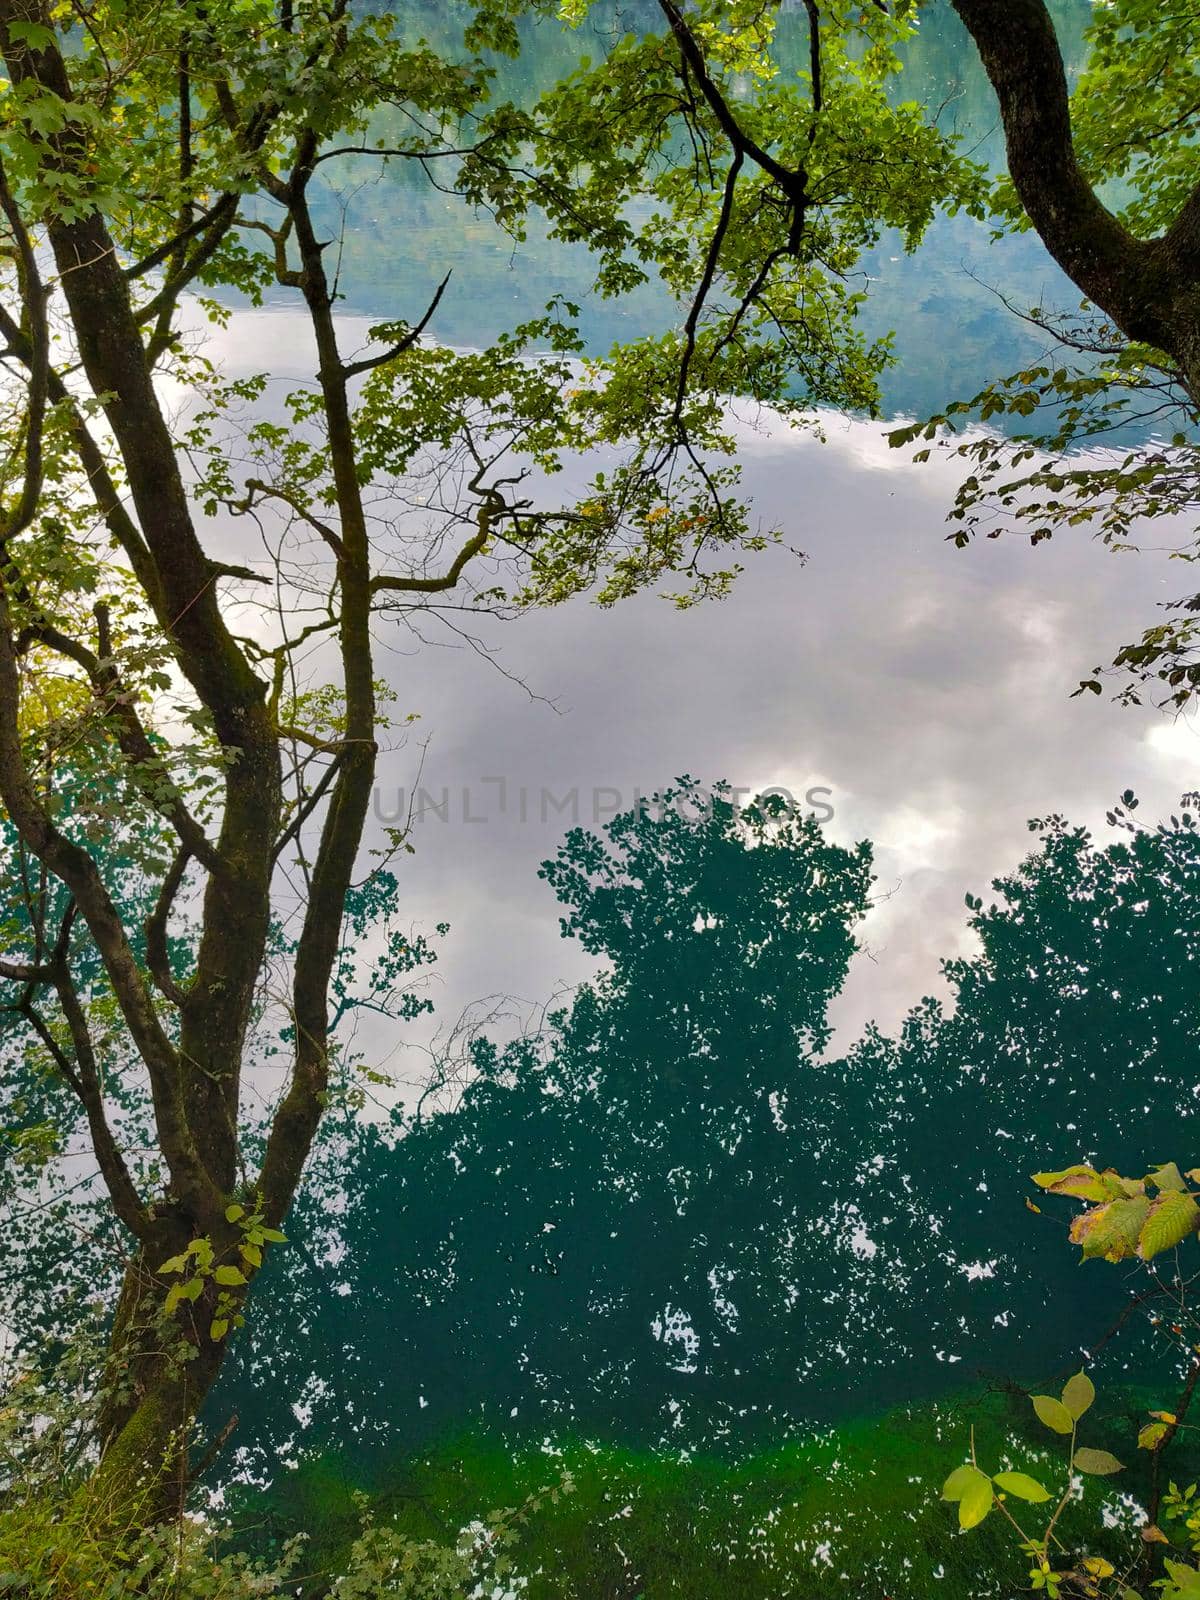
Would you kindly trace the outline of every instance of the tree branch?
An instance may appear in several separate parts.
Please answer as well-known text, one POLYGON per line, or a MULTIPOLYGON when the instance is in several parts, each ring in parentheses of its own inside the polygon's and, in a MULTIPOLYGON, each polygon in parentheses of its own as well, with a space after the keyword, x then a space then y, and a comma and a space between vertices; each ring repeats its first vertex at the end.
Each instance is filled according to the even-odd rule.
POLYGON ((103 713, 116 721, 118 746, 126 759, 130 777, 157 812, 167 818, 190 852, 210 870, 219 870, 222 864, 219 854, 177 792, 164 800, 159 784, 164 780, 174 788, 162 756, 156 751, 117 672, 108 635, 108 611, 101 603, 95 608, 100 634, 99 655, 47 622, 23 628, 16 644, 19 652, 30 642, 41 643, 79 665, 87 675, 103 713))
POLYGON ((46 313, 46 294, 33 245, 8 181, 4 165, 0 159, 0 207, 14 239, 21 299, 28 330, 29 368, 30 372, 23 442, 23 478, 21 492, 14 506, 0 515, 0 549, 29 526, 37 512, 43 481, 43 436, 50 372, 50 344, 46 313))
POLYGON ((383 574, 371 578, 370 587, 372 595, 383 591, 426 593, 440 592, 454 588, 467 564, 484 549, 491 535, 491 521, 496 509, 489 501, 480 507, 477 515, 478 531, 459 551, 446 573, 437 577, 405 577, 383 574))
POLYGON ((343 367, 344 375, 349 379, 372 370, 397 358, 416 344, 435 313, 451 277, 452 268, 440 282, 428 307, 419 322, 411 328, 395 343, 379 356, 363 359, 343 367))
POLYGON ((326 768, 312 791, 298 807, 296 814, 277 842, 272 853, 272 862, 277 861, 290 842, 297 837, 305 822, 310 817, 336 777, 345 752, 339 751, 326 768))
POLYGON ((114 1137, 105 1112, 103 1089, 85 1012, 70 974, 66 960, 60 964, 55 987, 71 1035, 78 1073, 76 1088, 86 1113, 94 1154, 117 1215, 135 1237, 146 1239, 151 1229, 151 1219, 114 1137))
POLYGON ((745 133, 724 96, 710 74, 702 49, 674 0, 659 0, 659 5, 679 45, 682 56, 695 77, 705 99, 734 150, 749 158, 778 183, 787 195, 794 198, 799 175, 774 158, 745 133))
POLYGON ((234 511, 244 513, 252 508, 254 494, 266 499, 277 500, 286 505, 304 522, 319 534, 339 560, 344 552, 341 538, 331 525, 315 515, 310 508, 288 490, 268 484, 256 478, 246 480, 247 496, 231 506, 234 511))
POLYGON ((144 930, 146 949, 147 967, 163 995, 178 1007, 184 1003, 186 996, 174 978, 169 955, 167 931, 171 909, 181 887, 192 857, 192 850, 185 842, 175 854, 168 872, 162 882, 155 906, 145 924, 144 930))
POLYGON ((1067 78, 1055 28, 1044 0, 953 0, 954 8, 974 40, 998 100, 1006 138, 1008 169, 1023 206, 1044 244, 1065 272, 1130 338, 1173 352, 1171 270, 1164 251, 1133 236, 1101 202, 1078 163, 1072 136, 1067 78))

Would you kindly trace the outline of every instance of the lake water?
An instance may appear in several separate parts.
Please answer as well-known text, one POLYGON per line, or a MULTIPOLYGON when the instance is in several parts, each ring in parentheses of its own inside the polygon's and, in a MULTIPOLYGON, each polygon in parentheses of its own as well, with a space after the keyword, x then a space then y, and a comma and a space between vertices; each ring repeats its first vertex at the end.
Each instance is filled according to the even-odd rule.
MULTIPOLYGON (((919 465, 886 444, 884 422, 827 414, 824 443, 762 416, 738 420, 745 488, 763 522, 782 527, 787 545, 753 560, 728 600, 682 612, 648 595, 603 612, 582 600, 511 623, 431 614, 381 637, 381 662, 402 714, 420 715, 409 742, 382 757, 371 843, 378 844, 419 781, 426 797, 399 873, 404 912, 421 931, 447 921, 433 992, 442 1029, 466 1010, 500 1008, 503 1037, 596 966, 558 927, 559 906, 537 870, 571 824, 593 827, 684 773, 751 791, 777 785, 818 808, 834 841, 873 840, 879 882, 847 983, 833 1005, 835 1055, 874 1021, 893 1031, 925 994, 947 995, 940 961, 975 950, 963 905, 1032 848, 1027 820, 1055 813, 1105 832, 1104 815, 1124 789, 1135 790, 1148 817, 1169 813, 1200 776, 1200 726, 1192 719, 1070 694, 1079 680, 1153 620, 1156 605, 1183 587, 1158 531, 1142 553, 1108 554, 1083 534, 1038 547, 1001 539, 955 551, 944 526, 960 469, 945 459, 919 465)), ((607 305, 587 298, 584 263, 537 238, 517 248, 459 205, 400 172, 358 193, 347 215, 341 262, 346 348, 362 343, 372 320, 417 316, 449 265, 455 271, 431 333, 448 344, 479 346, 560 292, 582 300, 592 348, 669 321, 673 309, 651 293, 607 305)), ((992 242, 988 228, 961 218, 939 221, 913 260, 885 244, 869 261, 871 329, 898 328, 897 363, 884 388, 887 417, 921 415, 1036 357, 1041 342, 996 296, 1049 306, 1076 298, 1033 238, 992 242)), ((906 1386, 904 1347, 851 1357, 832 1336, 811 1359, 811 1382, 796 1405, 826 1414, 931 1390, 931 1360, 949 1382, 972 1367, 968 1323, 975 1282, 992 1278, 984 1226, 978 1251, 954 1264, 955 1294, 906 1386), (856 1358, 877 1362, 858 1392, 856 1358)), ((994 109, 960 33, 944 13, 913 48, 913 81, 994 156, 994 109)), ((237 312, 219 343, 231 370, 307 378, 316 364, 303 317, 277 306, 237 312)), ((357 1043, 413 1094, 427 1078, 430 1030, 363 1024, 357 1043)), ((355 1354, 366 1382, 383 1371, 413 1412, 427 1405, 428 1374, 394 1370, 384 1335, 355 1354)), ((363 1303, 351 1263, 335 1293, 332 1348, 350 1349, 363 1303)), ((986 1313, 998 1371, 1016 1357, 1003 1342, 1014 1303, 997 1300, 986 1313)), ((546 70, 577 44, 548 32, 531 60, 546 70)), ((850 1228, 858 1264, 869 1276, 870 1217, 850 1228)), ((1070 41, 1088 7, 1058 8, 1070 41)), ((444 1358, 461 1373, 475 1358, 469 1343, 444 1358)), ((1040 1279, 1026 1304, 1050 1303, 1040 1279)), ((327 1376, 343 1357, 320 1355, 327 1376)), ((387 1235, 387 1196, 376 1219, 387 1235)))
MULTIPOLYGON (((590 966, 559 938, 554 903, 535 872, 570 822, 590 824, 684 772, 745 787, 781 783, 798 796, 818 786, 837 838, 875 841, 882 898, 864 930, 867 946, 838 1005, 839 1023, 853 1032, 870 1016, 889 1026, 938 982, 938 961, 963 949, 962 901, 1023 854, 1026 818, 1055 810, 1090 825, 1127 786, 1142 796, 1145 815, 1168 809, 1197 781, 1200 734, 1193 720, 1069 697, 1078 680, 1154 619, 1154 606, 1182 588, 1159 528, 1142 554, 1109 555, 1082 533, 1036 549, 1000 539, 957 551, 944 539, 958 471, 953 462, 917 464, 885 444, 886 424, 829 414, 824 445, 760 418, 742 427, 745 488, 764 524, 777 524, 807 562, 773 550, 752 563, 729 600, 682 614, 649 595, 602 613, 584 601, 499 626, 481 618, 460 638, 461 615, 383 637, 385 663, 402 711, 420 714, 413 740, 381 761, 376 821, 391 821, 418 781, 417 744, 427 739, 419 778, 429 797, 402 880, 415 923, 450 922, 435 988, 443 1024, 483 996, 513 996, 535 1007, 590 966)), ((347 349, 380 317, 416 317, 448 267, 454 272, 430 333, 449 344, 480 346, 560 292, 579 300, 592 348, 670 322, 673 308, 650 289, 617 303, 589 296, 587 258, 537 237, 519 246, 403 164, 328 207, 327 222, 344 230, 339 265, 347 349)), ((897 329, 897 362, 884 381, 887 417, 922 415, 1039 356, 1046 342, 1001 302, 1071 305, 1077 297, 1032 235, 993 241, 989 227, 964 217, 938 220, 915 258, 886 243, 864 263, 872 294, 864 317, 872 334, 897 329)), ((905 91, 935 103, 984 157, 999 158, 994 102, 955 18, 935 10, 912 47, 905 91)), ((237 313, 220 343, 232 370, 308 378, 316 365, 303 316, 281 306, 237 313)), ((515 85, 527 92, 590 42, 542 23, 515 85)), ((1074 60, 1087 0, 1068 0, 1056 10, 1074 60)), ((454 15, 413 5, 411 27, 436 41, 454 15)), ((400 1073, 420 1078, 420 1054, 400 1073)))

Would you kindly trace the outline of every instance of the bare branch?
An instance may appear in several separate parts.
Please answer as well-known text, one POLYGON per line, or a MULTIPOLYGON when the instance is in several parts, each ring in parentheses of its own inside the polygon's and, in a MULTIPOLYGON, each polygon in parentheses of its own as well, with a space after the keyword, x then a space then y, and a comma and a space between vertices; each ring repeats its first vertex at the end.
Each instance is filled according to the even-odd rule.
POLYGON ((435 313, 451 277, 451 268, 440 282, 428 307, 419 322, 405 333, 400 339, 379 356, 356 361, 344 367, 344 375, 349 379, 374 369, 396 359, 416 344, 435 313))
POLYGON ((100 637, 98 654, 47 622, 24 628, 16 641, 18 653, 32 642, 40 643, 78 664, 87 675, 104 715, 112 717, 117 725, 117 744, 126 758, 129 775, 157 811, 168 819, 191 853, 212 871, 221 867, 219 854, 176 790, 161 754, 156 750, 135 709, 133 698, 119 678, 108 633, 108 608, 101 603, 95 608, 100 637), (163 794, 164 780, 172 791, 166 799, 163 794))

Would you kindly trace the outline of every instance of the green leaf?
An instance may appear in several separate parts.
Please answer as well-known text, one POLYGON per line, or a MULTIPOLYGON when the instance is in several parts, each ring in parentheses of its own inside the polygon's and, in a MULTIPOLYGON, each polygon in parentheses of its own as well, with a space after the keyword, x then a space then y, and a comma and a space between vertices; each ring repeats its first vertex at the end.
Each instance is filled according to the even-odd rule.
POLYGON ((1071 1241, 1081 1246, 1084 1260, 1099 1257, 1115 1262, 1130 1258, 1137 1253, 1142 1228, 1151 1210, 1152 1202, 1143 1194, 1094 1207, 1077 1216, 1072 1223, 1069 1234, 1071 1241))
POLYGON ((167 1274, 180 1273, 187 1269, 188 1261, 188 1255, 180 1254, 170 1258, 157 1269, 160 1274, 167 1274))
POLYGON ((1088 1448, 1079 1448, 1074 1454, 1073 1465, 1076 1470, 1088 1475, 1109 1475, 1123 1469, 1123 1464, 1117 1458, 1107 1451, 1088 1448))
POLYGON ((1038 1418, 1045 1426, 1058 1433, 1068 1435, 1072 1433, 1074 1428, 1074 1419, 1062 1402, 1050 1396, 1038 1395, 1031 1397, 1033 1407, 1038 1418))
POLYGON ((173 1285, 168 1292, 164 1304, 164 1309, 168 1315, 172 1314, 184 1299, 193 1302, 197 1299, 203 1288, 203 1280, 198 1277, 193 1277, 185 1283, 173 1285))
POLYGON ((42 24, 28 21, 14 20, 8 22, 8 31, 11 38, 36 50, 45 49, 55 43, 55 35, 50 28, 42 24))
POLYGON ((1041 1484, 1026 1474, 1018 1472, 1003 1472, 993 1476, 993 1483, 1003 1491, 1031 1503, 1041 1503, 1050 1499, 1051 1495, 1041 1484))
POLYGON ((977 1467, 971 1464, 964 1464, 953 1471, 946 1480, 941 1491, 941 1497, 949 1502, 961 1499, 962 1495, 981 1480, 988 1481, 985 1474, 977 1467))
POLYGON ((239 1268, 229 1265, 223 1265, 216 1268, 214 1274, 215 1281, 219 1284, 226 1286, 241 1286, 246 1284, 247 1280, 239 1268))
POLYGON ((973 1482, 959 1500, 958 1520, 961 1529, 967 1530, 980 1524, 990 1512, 993 1502, 993 1491, 991 1481, 980 1471, 977 1482, 973 1482))
POLYGON ((1069 1379, 1062 1392, 1062 1403, 1073 1419, 1078 1420, 1084 1415, 1094 1402, 1096 1393, 1094 1385, 1086 1373, 1080 1372, 1069 1379))
POLYGON ((1200 1209, 1189 1193, 1167 1190, 1158 1195, 1140 1233, 1137 1253, 1146 1261, 1163 1251, 1172 1248, 1200 1228, 1200 1209))
POLYGON ((46 91, 34 96, 27 96, 23 102, 24 113, 29 123, 40 135, 51 135, 61 130, 67 118, 67 108, 61 97, 46 91))
POLYGON ((276 1229, 267 1227, 263 1227, 260 1231, 263 1239, 268 1241, 280 1243, 288 1242, 285 1234, 276 1229))
POLYGON ((959 1502, 958 1518, 960 1527, 966 1529, 976 1526, 986 1517, 992 1506, 993 1492, 991 1480, 977 1467, 971 1464, 964 1464, 953 1471, 943 1484, 942 1499, 959 1502))
POLYGON ((1175 1191, 1182 1192, 1186 1190, 1186 1184, 1178 1166, 1175 1162, 1169 1162, 1151 1171, 1148 1176, 1148 1181, 1152 1183, 1161 1191, 1175 1191))
POLYGON ((245 1210, 243 1206, 235 1203, 226 1208, 225 1215, 226 1220, 232 1223, 239 1221, 246 1215, 245 1210))
POLYGON ((229 1328, 229 1320, 224 1318, 215 1318, 210 1325, 210 1337, 215 1343, 225 1338, 229 1328))

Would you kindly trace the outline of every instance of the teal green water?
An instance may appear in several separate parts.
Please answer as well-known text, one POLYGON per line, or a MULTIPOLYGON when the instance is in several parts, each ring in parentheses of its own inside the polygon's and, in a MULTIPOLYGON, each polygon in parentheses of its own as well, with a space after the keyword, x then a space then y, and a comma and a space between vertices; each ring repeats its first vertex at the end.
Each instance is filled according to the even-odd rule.
MULTIPOLYGON (((327 226, 340 236, 340 284, 348 309, 379 317, 416 316, 449 268, 452 284, 431 328, 452 345, 482 345, 557 294, 582 305, 582 328, 592 350, 603 353, 618 340, 660 329, 674 312, 661 290, 651 286, 612 302, 590 295, 591 270, 587 251, 548 241, 533 222, 527 242, 515 243, 453 195, 438 192, 418 166, 400 163, 381 168, 376 181, 362 182, 361 164, 326 211, 327 226)), ((898 241, 888 238, 862 262, 863 286, 870 292, 862 323, 873 338, 894 331, 895 364, 882 382, 885 414, 924 415, 941 409, 948 397, 969 397, 993 377, 1020 369, 1042 355, 1047 341, 1003 304, 1075 307, 1079 297, 1033 235, 993 240, 990 226, 965 217, 937 219, 916 257, 906 257, 898 241)), ((898 94, 939 108, 940 123, 961 133, 966 147, 995 167, 1002 159, 1002 137, 990 87, 962 28, 947 5, 930 6, 917 36, 908 44, 898 94)), ((600 8, 585 27, 575 32, 545 20, 524 23, 525 48, 518 62, 498 61, 497 93, 528 101, 587 54, 598 55, 613 11, 632 29, 657 25, 654 0, 600 8)), ((409 34, 453 49, 465 9, 415 2, 397 9, 409 34)), ((1054 9, 1066 57, 1073 70, 1083 61, 1082 35, 1091 0, 1059 0, 1054 9)), ((780 56, 799 62, 807 48, 804 14, 792 7, 781 18, 780 56)))
MULTIPOLYGON (((893 1037, 871 1028, 843 1054, 830 1054, 828 1020, 872 886, 871 849, 833 846, 817 826, 768 809, 743 815, 685 785, 675 806, 619 816, 603 837, 579 829, 543 867, 569 935, 603 958, 605 972, 533 1034, 503 1046, 477 1037, 469 1086, 447 1076, 419 1112, 372 1131, 348 1122, 326 1142, 226 1378, 213 1400, 216 1415, 238 1414, 239 1464, 272 1487, 228 1502, 247 1544, 269 1552, 302 1528, 310 1597, 343 1565, 368 1503, 376 1521, 436 1544, 496 1508, 521 1509, 510 1558, 530 1600, 708 1600, 715 1590, 744 1599, 987 1600, 1025 1587, 1022 1563, 998 1517, 970 1540, 955 1536, 938 1488, 965 1454, 1061 1483, 1063 1441, 1037 1425, 1024 1388, 1053 1393, 1085 1359, 1100 1391, 1079 1439, 1128 1463, 1117 1481, 1093 1479, 1059 1524, 1061 1540, 1124 1565, 1131 1545, 1129 1499, 1147 1503, 1155 1469, 1134 1440, 1150 1409, 1179 1406, 1178 1347, 1150 1317, 1191 1318, 1170 1265, 1145 1309, 1130 1305, 1154 1280, 1101 1262, 1079 1267, 1065 1233, 1070 1201, 1028 1208, 1029 1171, 1087 1156, 1141 1172, 1148 1151, 1195 1150, 1200 1053, 1200 831, 1191 815, 1097 840, 1055 818, 1041 826, 1031 855, 970 912, 981 954, 947 964, 956 1005, 920 1004, 893 1037)), ((1196 1450, 1184 1432, 1165 1469, 1183 1483, 1197 1476, 1196 1450)))

